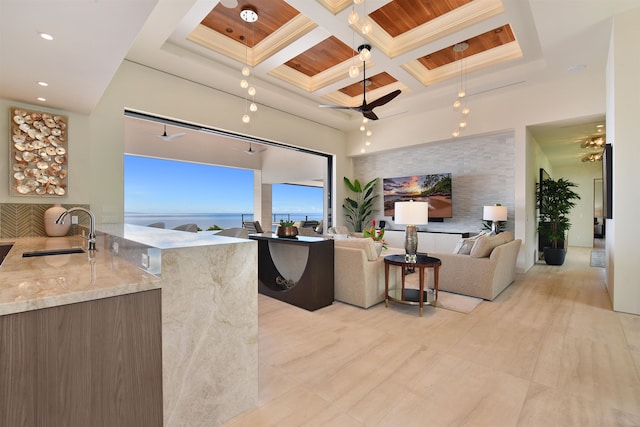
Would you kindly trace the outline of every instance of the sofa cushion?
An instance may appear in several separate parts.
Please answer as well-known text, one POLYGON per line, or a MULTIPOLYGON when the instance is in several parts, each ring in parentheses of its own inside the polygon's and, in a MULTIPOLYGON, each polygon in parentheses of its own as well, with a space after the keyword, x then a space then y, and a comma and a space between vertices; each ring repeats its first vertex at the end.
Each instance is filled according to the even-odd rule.
POLYGON ((459 241, 455 249, 454 248, 454 253, 464 255, 469 255, 473 247, 476 240, 475 238, 464 238, 459 241))
POLYGON ((334 241, 334 245, 338 246, 356 248, 364 250, 367 260, 371 261, 375 261, 378 257, 377 253, 373 239, 369 238, 349 238, 345 239, 339 239, 334 241))
POLYGON ((469 255, 476 240, 482 236, 487 235, 486 230, 476 235, 468 238, 460 239, 457 244, 453 251, 454 254, 469 255))
POLYGON ((489 236, 482 236, 476 240, 470 253, 471 257, 479 258, 488 257, 491 253, 495 247, 513 240, 513 233, 509 232, 504 232, 495 235, 489 236))

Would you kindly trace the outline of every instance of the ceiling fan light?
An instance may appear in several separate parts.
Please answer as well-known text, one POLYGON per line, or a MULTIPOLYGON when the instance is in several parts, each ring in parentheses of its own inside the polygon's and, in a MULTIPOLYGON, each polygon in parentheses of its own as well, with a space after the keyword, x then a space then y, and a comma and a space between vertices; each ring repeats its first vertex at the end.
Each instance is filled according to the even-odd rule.
POLYGON ((348 22, 350 25, 354 25, 358 22, 359 18, 359 17, 358 13, 354 10, 352 10, 349 15, 348 18, 348 22))
POLYGON ((356 78, 358 77, 360 72, 359 68, 355 65, 352 65, 349 69, 349 76, 352 78, 356 78))
POLYGON ((248 88, 248 93, 250 96, 254 96, 256 94, 256 90, 255 87, 252 86, 248 88))
POLYGON ((252 102, 249 107, 249 110, 252 112, 256 112, 258 109, 257 104, 254 102, 252 102))
POLYGON ((244 114, 242 117, 242 122, 246 124, 250 122, 250 116, 248 114, 244 114))
POLYGON ((250 68, 246 66, 244 67, 243 67, 241 72, 243 76, 247 77, 250 76, 251 72, 250 68))
POLYGON ((246 89, 249 85, 248 81, 246 79, 242 79, 240 83, 240 87, 246 89))

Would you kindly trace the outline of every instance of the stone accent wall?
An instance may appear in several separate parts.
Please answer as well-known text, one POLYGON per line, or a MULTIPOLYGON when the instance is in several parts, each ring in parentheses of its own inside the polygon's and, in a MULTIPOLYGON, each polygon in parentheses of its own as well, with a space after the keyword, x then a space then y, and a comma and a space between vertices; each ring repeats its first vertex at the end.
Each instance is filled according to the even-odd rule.
MULTIPOLYGON (((23 237, 46 236, 43 219, 44 212, 55 204, 51 203, 43 204, 0 203, 0 238, 14 238, 23 237)), ((81 212, 78 216, 79 226, 83 226, 89 228, 89 217, 85 214, 81 212)), ((89 209, 89 205, 69 204, 61 204, 64 208, 79 207, 89 209)), ((78 226, 72 226, 69 232, 70 235, 76 234, 78 226)))
MULTIPOLYGON (((506 230, 514 231, 515 199, 515 137, 512 131, 508 133, 430 143, 362 156, 354 159, 355 178, 365 183, 376 177, 380 178, 376 219, 385 219, 390 227, 394 227, 391 217, 383 217, 383 198, 382 179, 386 178, 439 173, 452 173, 453 217, 440 222, 431 222, 425 227, 419 227, 419 230, 457 232, 476 232, 482 230, 483 226, 482 220, 483 206, 499 203, 508 207, 508 218, 506 230)), ((403 226, 394 226, 398 229, 403 229, 403 226)))

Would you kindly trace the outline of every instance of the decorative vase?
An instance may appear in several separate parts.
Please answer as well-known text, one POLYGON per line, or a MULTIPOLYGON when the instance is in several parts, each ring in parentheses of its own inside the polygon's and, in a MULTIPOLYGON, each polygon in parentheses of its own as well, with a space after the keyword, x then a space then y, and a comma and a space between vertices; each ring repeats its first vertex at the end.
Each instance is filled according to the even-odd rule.
POLYGON ((379 241, 374 241, 374 243, 376 251, 378 257, 380 256, 383 248, 383 243, 379 241))
POLYGON ((67 235, 69 231, 71 224, 71 219, 67 217, 62 223, 56 225, 55 221, 67 210, 59 204, 55 204, 44 212, 44 225, 46 234, 51 237, 58 237, 67 235))
POLYGON ((298 235, 298 231, 297 227, 293 226, 279 226, 276 230, 276 235, 279 237, 286 237, 290 238, 295 237, 298 235))

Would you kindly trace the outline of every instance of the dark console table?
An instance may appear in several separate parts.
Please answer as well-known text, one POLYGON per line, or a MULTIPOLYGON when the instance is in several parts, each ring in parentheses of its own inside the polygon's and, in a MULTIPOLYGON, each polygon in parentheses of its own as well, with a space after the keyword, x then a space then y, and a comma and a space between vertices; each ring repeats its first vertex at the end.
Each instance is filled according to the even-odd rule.
POLYGON ((258 241, 258 292, 307 310, 312 311, 332 304, 334 299, 334 240, 315 237, 299 236, 292 238, 282 238, 270 233, 250 234, 249 238, 258 241))

